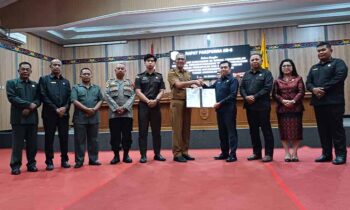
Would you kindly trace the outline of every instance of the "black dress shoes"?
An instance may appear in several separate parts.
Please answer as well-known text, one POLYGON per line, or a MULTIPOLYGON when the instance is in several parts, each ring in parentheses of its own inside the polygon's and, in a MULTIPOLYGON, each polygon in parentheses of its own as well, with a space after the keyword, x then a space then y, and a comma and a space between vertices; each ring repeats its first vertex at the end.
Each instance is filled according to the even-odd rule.
POLYGON ((74 168, 81 168, 83 165, 83 163, 77 162, 76 164, 75 162, 74 168))
POLYGON ((110 164, 114 165, 120 162, 120 160, 119 156, 114 156, 114 157, 110 162, 110 164))
POLYGON ((141 156, 140 161, 138 162, 142 163, 146 163, 147 161, 147 157, 145 156, 141 156))
POLYGON ((62 161, 61 163, 61 167, 64 168, 70 168, 71 167, 69 163, 67 162, 69 161, 62 161))
POLYGON ((273 160, 272 156, 268 155, 266 155, 262 160, 262 162, 269 162, 273 161, 273 160))
POLYGON ((226 162, 233 162, 237 161, 237 157, 234 155, 230 155, 226 160, 226 162))
POLYGON ((128 156, 130 155, 127 155, 123 157, 123 162, 128 163, 132 163, 132 159, 128 156))
POLYGON ((332 156, 326 156, 322 154, 319 158, 315 159, 315 162, 328 162, 332 161, 332 156))
POLYGON ((99 161, 89 161, 89 165, 99 166, 102 165, 99 161))
POLYGON ((178 156, 173 158, 174 161, 184 163, 188 161, 182 156, 178 156))
POLYGON ((191 161, 195 160, 195 158, 190 156, 190 155, 183 154, 182 156, 184 156, 182 157, 189 161, 191 161))
POLYGON ((260 155, 252 154, 251 156, 247 157, 248 162, 249 161, 262 159, 262 156, 260 155))
POLYGON ((159 154, 154 156, 154 160, 161 161, 166 161, 166 159, 161 155, 159 154))
POLYGON ((30 172, 37 172, 38 170, 36 166, 29 166, 28 168, 27 166, 27 171, 30 172))
POLYGON ((11 170, 11 174, 13 175, 17 175, 21 174, 21 172, 19 168, 15 168, 11 170))
POLYGON ((217 160, 226 160, 229 156, 221 153, 219 156, 215 156, 214 159, 217 160))
POLYGON ((340 156, 336 156, 336 158, 331 162, 335 165, 339 165, 347 163, 346 162, 346 157, 340 156))
POLYGON ((55 168, 54 167, 53 163, 47 163, 46 169, 47 171, 51 171, 55 168))

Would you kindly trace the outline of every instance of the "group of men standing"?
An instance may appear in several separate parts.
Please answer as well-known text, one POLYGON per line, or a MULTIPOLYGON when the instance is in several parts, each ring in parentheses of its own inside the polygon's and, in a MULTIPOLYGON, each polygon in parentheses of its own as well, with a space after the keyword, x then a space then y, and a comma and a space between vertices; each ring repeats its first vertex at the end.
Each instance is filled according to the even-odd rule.
MULTIPOLYGON (((53 145, 55 133, 57 128, 61 152, 61 167, 70 168, 68 161, 68 145, 69 111, 72 102, 75 107, 73 119, 75 137, 75 169, 83 166, 87 141, 89 165, 102 165, 98 160, 98 131, 100 119, 98 111, 104 98, 109 107, 109 125, 111 136, 110 142, 114 156, 110 163, 115 164, 120 162, 119 150, 123 149, 123 162, 132 163, 129 153, 132 142, 131 133, 133 125, 133 105, 136 94, 139 98, 138 112, 140 163, 147 163, 147 147, 148 129, 150 124, 152 133, 154 160, 159 161, 167 160, 161 155, 161 119, 160 102, 165 90, 165 86, 162 75, 154 70, 157 60, 154 55, 148 54, 144 57, 145 71, 137 75, 134 84, 130 80, 125 78, 126 70, 125 64, 120 63, 115 66, 115 78, 107 81, 104 97, 99 86, 91 83, 92 75, 91 69, 85 68, 80 70, 81 83, 76 85, 71 89, 69 81, 64 78, 61 73, 62 62, 57 59, 52 60, 50 65, 51 74, 41 77, 38 84, 28 78, 32 72, 31 63, 25 62, 19 64, 19 78, 7 82, 6 87, 8 99, 11 104, 11 121, 13 137, 11 163, 12 174, 17 175, 21 173, 20 169, 22 162, 22 149, 26 141, 27 170, 31 172, 38 171, 35 158, 37 147, 38 107, 43 103, 42 116, 45 134, 45 142, 46 170, 54 170, 53 157, 54 159, 53 145)), ((178 53, 175 60, 176 68, 170 70, 168 74, 168 80, 171 90, 172 144, 173 160, 177 162, 184 162, 195 160, 188 152, 190 139, 191 109, 186 107, 186 88, 214 88, 216 93, 216 102, 214 106, 217 116, 221 153, 213 159, 231 162, 237 161, 236 153, 238 142, 236 126, 236 98, 239 90, 244 101, 253 149, 253 154, 246 159, 255 160, 261 159, 265 162, 273 161, 274 139, 271 128, 270 117, 271 108, 270 99, 270 94, 273 84, 273 78, 271 72, 261 68, 262 58, 260 54, 252 54, 250 58, 251 69, 238 81, 231 73, 231 63, 227 61, 219 62, 220 75, 213 85, 207 85, 201 80, 191 80, 190 72, 185 69, 186 57, 184 53, 178 53), (265 142, 265 156, 262 158, 262 145, 259 132, 261 127, 265 142)), ((342 164, 346 162, 346 139, 342 121, 345 103, 344 96, 344 81, 347 75, 347 67, 343 61, 331 57, 332 49, 329 43, 324 42, 318 45, 317 49, 320 62, 311 68, 307 79, 306 86, 312 93, 312 103, 315 107, 315 111, 322 148, 322 156, 315 162, 326 162, 332 160, 332 143, 334 142, 336 157, 333 164, 342 164)))

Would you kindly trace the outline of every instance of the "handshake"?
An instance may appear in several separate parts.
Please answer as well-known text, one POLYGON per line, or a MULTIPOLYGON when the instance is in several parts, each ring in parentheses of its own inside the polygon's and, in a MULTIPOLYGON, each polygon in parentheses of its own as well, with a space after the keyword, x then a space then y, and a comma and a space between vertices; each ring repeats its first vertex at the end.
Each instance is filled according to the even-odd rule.
POLYGON ((196 88, 201 87, 204 85, 205 85, 204 80, 201 78, 196 80, 191 80, 190 83, 191 83, 190 87, 192 88, 196 88))

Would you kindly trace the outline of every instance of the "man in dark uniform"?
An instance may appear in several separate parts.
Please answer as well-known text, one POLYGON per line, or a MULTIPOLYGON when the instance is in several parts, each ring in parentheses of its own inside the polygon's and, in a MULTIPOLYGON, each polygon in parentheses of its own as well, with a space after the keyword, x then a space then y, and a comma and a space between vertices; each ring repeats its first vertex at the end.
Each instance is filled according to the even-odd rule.
POLYGON ((82 83, 77 85, 73 86, 71 96, 71 100, 75 107, 73 119, 74 126, 75 148, 75 164, 74 168, 79 168, 83 166, 84 158, 85 154, 86 142, 88 147, 89 165, 95 165, 97 166, 102 164, 98 160, 98 133, 100 118, 99 113, 99 109, 102 103, 103 99, 100 87, 91 83, 92 71, 88 68, 82 68, 80 71, 80 76, 82 83))
POLYGON ((22 164, 22 150, 24 145, 24 141, 26 142, 27 170, 30 172, 34 172, 38 171, 35 158, 37 150, 37 139, 38 117, 37 108, 41 105, 39 88, 36 82, 30 80, 29 77, 32 72, 30 63, 27 62, 23 62, 19 64, 18 74, 19 72, 19 78, 17 79, 7 81, 6 86, 7 95, 8 99, 11 104, 11 113, 10 122, 12 126, 12 152, 10 165, 12 170, 10 174, 17 175, 21 174, 20 168, 22 164))
POLYGON ((128 163, 132 163, 132 160, 129 155, 129 151, 132 143, 132 136, 131 132, 133 127, 133 105, 135 96, 135 92, 132 84, 129 79, 124 78, 126 71, 125 64, 119 63, 114 70, 116 77, 107 81, 106 85, 105 96, 107 102, 109 106, 109 126, 111 137, 110 142, 114 156, 110 163, 113 164, 117 164, 120 160, 119 152, 120 148, 120 144, 122 144, 123 152, 123 162, 128 163))
POLYGON ((148 54, 144 57, 144 61, 146 68, 144 72, 137 75, 135 81, 136 94, 137 94, 140 100, 138 108, 139 137, 139 144, 141 156, 140 163, 146 163, 147 161, 146 153, 147 149, 147 144, 148 128, 150 123, 152 132, 153 142, 154 156, 154 160, 163 161, 167 160, 160 154, 161 146, 161 137, 160 133, 161 127, 161 115, 160 106, 159 102, 163 95, 165 89, 165 85, 163 79, 162 74, 155 72, 155 67, 157 59, 154 55, 148 54))
POLYGON ((201 84, 199 80, 191 80, 190 72, 184 69, 184 66, 186 62, 185 54, 181 53, 178 53, 175 60, 176 68, 169 71, 168 78, 171 90, 171 103, 170 105, 172 117, 172 126, 173 130, 172 135, 172 149, 174 157, 173 160, 179 162, 186 162, 189 160, 195 160, 195 158, 189 155, 188 151, 190 139, 191 112, 191 108, 186 108, 186 88, 193 86, 200 86, 201 84))
POLYGON ((251 54, 250 60, 251 70, 245 73, 242 79, 240 90, 241 95, 244 100, 244 107, 246 111, 250 132, 253 149, 253 154, 246 159, 251 160, 257 160, 262 158, 262 148, 260 136, 259 131, 259 127, 261 127, 263 134, 265 142, 265 157, 261 160, 264 162, 269 162, 273 160, 274 139, 271 127, 270 118, 271 105, 270 102, 270 93, 272 89, 273 83, 273 78, 271 72, 267 70, 261 68, 262 58, 260 54, 251 54))
POLYGON ((312 98, 311 103, 314 107, 320 140, 322 148, 322 155, 314 161, 319 162, 327 162, 332 161, 332 144, 334 145, 336 158, 333 160, 333 164, 337 165, 346 163, 347 152, 346 145, 346 136, 343 124, 343 115, 345 110, 344 87, 344 82, 347 76, 348 68, 342 59, 332 58, 332 50, 331 45, 327 42, 320 42, 317 46, 318 57, 320 62, 312 66, 307 77, 306 86, 308 90, 312 92, 312 98))
POLYGON ((58 128, 58 135, 60 143, 61 155, 61 166, 64 168, 70 168, 68 161, 68 138, 70 98, 71 92, 70 85, 69 81, 64 78, 61 74, 61 70, 62 62, 58 59, 52 59, 50 66, 51 70, 51 74, 44 76, 40 77, 39 82, 41 97, 43 104, 42 115, 45 134, 45 150, 46 160, 45 162, 47 166, 45 170, 53 170, 54 167, 52 159, 54 158, 53 145, 55 135, 56 127, 58 128))
MULTIPOLYGON (((237 149, 238 139, 236 125, 236 117, 237 113, 236 102, 237 93, 239 84, 237 79, 232 76, 231 72, 231 68, 232 64, 228 61, 223 61, 219 63, 221 77, 212 85, 211 84, 210 88, 215 88, 216 98, 216 102, 214 106, 216 110, 219 133, 221 152, 219 156, 214 157, 215 160, 225 160, 228 162, 233 162, 237 161, 236 151, 237 149)), ((206 85, 203 86, 206 87, 206 85)))

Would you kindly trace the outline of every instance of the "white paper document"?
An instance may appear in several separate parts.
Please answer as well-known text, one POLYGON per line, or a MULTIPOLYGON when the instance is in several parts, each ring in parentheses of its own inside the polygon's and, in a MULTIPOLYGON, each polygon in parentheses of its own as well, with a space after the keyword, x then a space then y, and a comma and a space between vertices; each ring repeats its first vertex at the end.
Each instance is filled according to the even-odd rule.
POLYGON ((186 107, 193 108, 209 107, 213 107, 216 102, 216 98, 215 89, 211 89, 193 88, 186 88, 186 107))

